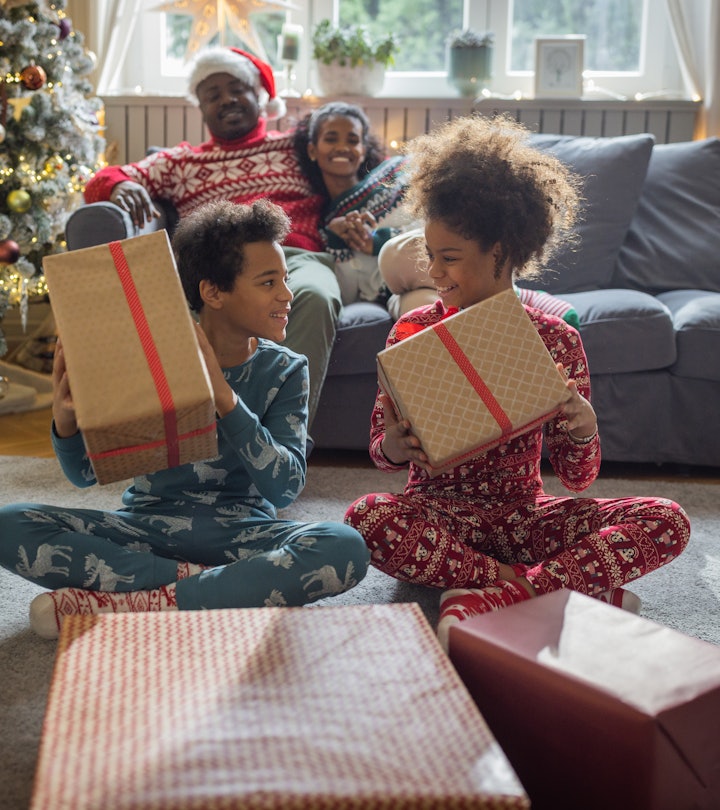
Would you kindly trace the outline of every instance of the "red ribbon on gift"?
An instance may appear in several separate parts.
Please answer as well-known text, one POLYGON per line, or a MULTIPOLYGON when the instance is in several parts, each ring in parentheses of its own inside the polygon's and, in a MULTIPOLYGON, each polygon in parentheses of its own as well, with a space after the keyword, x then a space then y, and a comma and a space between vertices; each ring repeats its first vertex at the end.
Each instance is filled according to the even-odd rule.
POLYGON ((162 408, 167 451, 168 467, 170 468, 180 465, 180 439, 178 432, 177 416, 171 391, 144 309, 121 244, 117 241, 109 243, 109 248, 128 304, 131 312, 162 408))
POLYGON ((466 378, 480 397, 490 413, 498 424, 504 434, 508 433, 513 429, 511 421, 467 356, 452 335, 445 324, 439 323, 434 326, 434 331, 466 378))

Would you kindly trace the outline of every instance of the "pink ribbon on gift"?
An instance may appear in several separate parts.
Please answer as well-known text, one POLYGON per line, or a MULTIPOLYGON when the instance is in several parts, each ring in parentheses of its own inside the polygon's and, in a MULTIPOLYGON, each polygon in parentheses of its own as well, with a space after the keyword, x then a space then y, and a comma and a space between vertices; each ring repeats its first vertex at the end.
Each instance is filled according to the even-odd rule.
POLYGON ((512 424, 509 418, 469 359, 452 335, 445 324, 439 323, 433 328, 436 334, 448 352, 481 399, 501 429, 503 434, 512 432, 512 424))
POLYGON ((171 390, 146 316, 122 246, 117 240, 108 245, 127 301, 132 315, 163 411, 165 442, 167 448, 168 468, 180 465, 180 439, 178 432, 177 416, 171 390))

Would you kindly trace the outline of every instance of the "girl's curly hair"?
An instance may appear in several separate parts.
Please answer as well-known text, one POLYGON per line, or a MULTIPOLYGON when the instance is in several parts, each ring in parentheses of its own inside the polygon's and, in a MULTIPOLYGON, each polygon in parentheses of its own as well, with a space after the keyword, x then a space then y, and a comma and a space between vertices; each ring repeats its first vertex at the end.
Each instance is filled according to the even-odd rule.
POLYGON ((323 122, 329 118, 338 116, 354 118, 360 122, 362 130, 362 142, 365 148, 365 159, 359 168, 358 173, 360 180, 384 160, 386 156, 379 139, 370 130, 370 121, 361 107, 345 102, 329 102, 308 114, 298 123, 294 132, 294 149, 303 174, 309 179, 312 189, 317 193, 327 197, 327 192, 322 174, 316 162, 310 159, 307 148, 309 143, 317 144, 323 122))
POLYGON ((484 252, 500 242, 502 252, 497 261, 498 269, 509 260, 514 277, 534 278, 560 245, 572 242, 577 235, 574 229, 581 203, 581 178, 554 156, 531 146, 527 129, 508 116, 491 117, 471 116, 454 119, 409 142, 405 150, 409 157, 409 185, 405 202, 414 217, 426 221, 440 219, 452 230, 477 242, 484 252))

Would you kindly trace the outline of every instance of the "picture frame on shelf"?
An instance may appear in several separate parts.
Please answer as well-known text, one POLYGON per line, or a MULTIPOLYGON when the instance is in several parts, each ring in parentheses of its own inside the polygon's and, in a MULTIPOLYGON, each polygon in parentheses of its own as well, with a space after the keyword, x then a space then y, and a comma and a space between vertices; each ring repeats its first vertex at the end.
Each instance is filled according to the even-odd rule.
POLYGON ((536 98, 582 98, 583 92, 584 46, 586 37, 582 35, 568 35, 553 37, 535 37, 535 85, 534 92, 536 98))

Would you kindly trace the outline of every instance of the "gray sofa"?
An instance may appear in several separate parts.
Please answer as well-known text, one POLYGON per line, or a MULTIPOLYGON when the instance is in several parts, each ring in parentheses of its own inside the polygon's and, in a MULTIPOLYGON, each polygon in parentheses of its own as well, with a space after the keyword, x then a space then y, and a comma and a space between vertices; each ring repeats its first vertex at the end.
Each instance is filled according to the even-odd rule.
MULTIPOLYGON (((536 287, 561 296, 576 308, 591 373, 592 399, 599 418, 603 457, 607 461, 720 467, 720 143, 719 139, 656 146, 651 134, 606 138, 533 135, 535 144, 556 154, 585 178, 585 208, 578 246, 558 256, 536 287)), ((318 449, 367 449, 369 417, 376 393, 375 354, 382 349, 392 322, 386 310, 377 304, 355 303, 344 308, 319 409, 311 431, 318 449)), ((114 205, 99 203, 78 208, 68 220, 67 239, 70 250, 133 235, 129 218, 114 205)))

